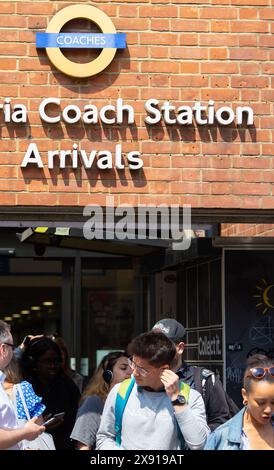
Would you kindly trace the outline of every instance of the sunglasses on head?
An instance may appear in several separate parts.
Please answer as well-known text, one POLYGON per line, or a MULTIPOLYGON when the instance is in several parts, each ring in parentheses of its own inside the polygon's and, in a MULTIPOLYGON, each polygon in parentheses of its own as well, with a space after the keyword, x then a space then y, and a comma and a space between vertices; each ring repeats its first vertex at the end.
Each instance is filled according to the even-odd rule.
POLYGON ((272 366, 268 368, 258 367, 252 368, 248 371, 250 372, 249 376, 251 376, 256 379, 260 379, 264 378, 266 374, 268 374, 272 377, 274 378, 274 366, 272 366))

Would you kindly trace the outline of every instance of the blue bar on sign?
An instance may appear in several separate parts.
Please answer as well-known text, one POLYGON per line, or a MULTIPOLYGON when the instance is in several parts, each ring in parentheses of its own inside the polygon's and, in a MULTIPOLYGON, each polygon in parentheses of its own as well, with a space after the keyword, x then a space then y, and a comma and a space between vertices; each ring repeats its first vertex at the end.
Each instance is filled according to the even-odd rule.
POLYGON ((42 33, 38 32, 36 35, 36 47, 39 48, 108 48, 117 48, 122 49, 126 48, 126 33, 107 34, 99 33, 100 34, 92 33, 42 33))

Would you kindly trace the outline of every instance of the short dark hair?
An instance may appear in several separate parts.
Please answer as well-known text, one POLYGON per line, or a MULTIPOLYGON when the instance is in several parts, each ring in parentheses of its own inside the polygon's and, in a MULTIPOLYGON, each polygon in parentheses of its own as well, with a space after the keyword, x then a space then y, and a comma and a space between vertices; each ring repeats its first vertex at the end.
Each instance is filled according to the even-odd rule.
POLYGON ((147 359, 150 364, 157 367, 161 366, 165 364, 171 365, 175 357, 176 353, 176 349, 175 345, 165 334, 158 332, 149 332, 141 334, 132 340, 128 347, 128 351, 130 356, 135 355, 143 359, 147 359))
MULTIPOLYGON (((261 354, 254 354, 248 358, 246 365, 246 369, 244 374, 243 385, 247 393, 249 394, 253 382, 258 382, 258 379, 255 379, 250 373, 250 369, 258 367, 266 368, 273 367, 273 359, 261 354)), ((270 382, 274 382, 274 378, 269 374, 265 374, 265 375, 260 381, 262 380, 270 382)))
POLYGON ((9 338, 10 334, 10 326, 5 322, 1 320, 0 321, 0 342, 4 342, 5 341, 9 338))

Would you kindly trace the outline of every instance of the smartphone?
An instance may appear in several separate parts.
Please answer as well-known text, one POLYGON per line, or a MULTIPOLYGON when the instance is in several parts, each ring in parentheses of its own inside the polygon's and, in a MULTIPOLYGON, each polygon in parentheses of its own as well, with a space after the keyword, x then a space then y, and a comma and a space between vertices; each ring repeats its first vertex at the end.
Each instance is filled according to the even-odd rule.
POLYGON ((46 425, 52 424, 56 421, 59 421, 60 418, 64 417, 65 413, 66 412, 60 412, 55 414, 44 422, 43 425, 44 426, 48 426, 46 425))

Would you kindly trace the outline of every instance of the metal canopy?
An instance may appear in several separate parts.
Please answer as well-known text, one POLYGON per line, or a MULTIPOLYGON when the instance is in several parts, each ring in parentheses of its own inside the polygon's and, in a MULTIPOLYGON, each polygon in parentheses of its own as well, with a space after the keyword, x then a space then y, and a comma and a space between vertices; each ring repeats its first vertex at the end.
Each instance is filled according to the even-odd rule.
MULTIPOLYGON (((19 222, 34 220, 45 221, 49 220, 58 222, 75 222, 77 221, 83 223, 83 207, 59 207, 41 206, 37 207, 31 206, 2 206, 0 212, 1 218, 1 222, 8 221, 21 221, 19 222)), ((196 224, 207 223, 211 224, 218 223, 253 223, 272 224, 274 219, 274 209, 248 209, 226 208, 196 208, 192 207, 192 223, 198 223, 196 224)), ((183 213, 183 208, 180 209, 183 213)))
POLYGON ((213 237, 213 246, 221 248, 240 248, 245 249, 249 248, 253 250, 257 248, 266 248, 264 249, 274 248, 274 237, 236 237, 230 236, 232 237, 213 237))
POLYGON ((116 240, 118 239, 110 240, 88 240, 84 238, 82 229, 68 228, 37 227, 35 228, 30 227, 17 235, 20 241, 23 242, 34 244, 39 255, 39 248, 42 252, 44 247, 51 246, 55 246, 61 248, 81 250, 119 255, 128 256, 133 256, 142 257, 154 253, 158 253, 163 251, 170 246, 170 240, 116 240))

